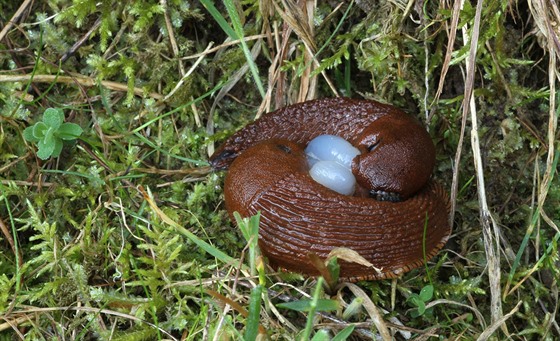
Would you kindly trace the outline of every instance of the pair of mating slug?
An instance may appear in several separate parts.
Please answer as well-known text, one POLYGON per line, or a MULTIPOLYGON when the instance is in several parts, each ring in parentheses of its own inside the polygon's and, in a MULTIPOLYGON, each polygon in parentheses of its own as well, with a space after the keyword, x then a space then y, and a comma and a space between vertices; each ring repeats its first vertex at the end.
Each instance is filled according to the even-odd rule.
POLYGON ((308 256, 311 252, 325 259, 334 248, 346 248, 355 251, 377 269, 355 262, 340 261, 340 278, 351 281, 392 278, 423 264, 426 258, 431 258, 443 247, 450 233, 448 221, 448 198, 444 189, 430 178, 435 162, 435 148, 429 135, 419 122, 395 107, 374 101, 343 98, 328 98, 294 104, 265 115, 234 134, 215 152, 209 161, 215 170, 229 169, 224 185, 225 203, 231 218, 236 210, 243 217, 249 217, 261 211, 259 246, 271 265, 310 275, 319 275, 308 256), (361 153, 352 160, 351 169, 357 181, 356 195, 342 195, 312 180, 305 152, 306 145, 318 135, 336 135, 350 142, 361 153))

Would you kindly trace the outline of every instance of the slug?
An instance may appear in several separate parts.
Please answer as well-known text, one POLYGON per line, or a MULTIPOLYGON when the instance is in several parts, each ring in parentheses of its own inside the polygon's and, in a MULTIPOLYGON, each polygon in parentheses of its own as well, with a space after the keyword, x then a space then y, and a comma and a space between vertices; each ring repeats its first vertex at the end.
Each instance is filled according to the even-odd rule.
POLYGON ((430 178, 435 162, 435 148, 429 135, 417 120, 392 106, 374 101, 343 98, 327 98, 295 104, 265 115, 234 134, 222 145, 210 159, 210 163, 215 170, 229 169, 224 186, 225 203, 230 217, 236 211, 245 218, 261 211, 259 246, 271 265, 310 275, 319 275, 307 255, 312 252, 325 259, 334 248, 350 248, 378 269, 355 262, 339 261, 341 279, 350 281, 393 278, 421 265, 443 247, 450 233, 447 217, 449 204, 445 190, 430 178), (310 175, 305 149, 308 143, 319 135, 336 135, 350 142, 360 153, 351 161, 351 169, 356 179, 356 195, 347 195, 338 193, 316 182, 310 175))

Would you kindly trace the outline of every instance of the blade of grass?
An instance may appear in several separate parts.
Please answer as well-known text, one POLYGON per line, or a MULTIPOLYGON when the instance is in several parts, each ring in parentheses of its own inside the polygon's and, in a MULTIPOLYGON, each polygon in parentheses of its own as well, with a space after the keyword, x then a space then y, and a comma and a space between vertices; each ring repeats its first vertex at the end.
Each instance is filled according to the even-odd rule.
POLYGON ((23 261, 21 252, 18 241, 17 234, 17 230, 12 213, 11 207, 3 185, 0 182, 0 192, 3 200, 5 204, 5 209, 8 214, 12 231, 11 230, 12 235, 6 234, 6 238, 12 238, 12 246, 15 254, 16 262, 15 264, 16 268, 16 294, 20 291, 21 287, 22 277, 22 271, 23 261))
POLYGON ((231 20, 232 20, 233 27, 237 35, 236 39, 240 39, 242 49, 260 94, 262 98, 265 98, 266 94, 264 87, 260 79, 256 65, 254 62, 252 55, 244 38, 244 34, 242 24, 235 6, 233 3, 233 0, 224 0, 225 5, 231 20))
MULTIPOLYGON (((205 289, 205 293, 211 296, 215 299, 219 301, 232 307, 236 311, 244 317, 248 319, 250 318, 251 312, 246 310, 242 305, 235 301, 213 290, 209 289, 205 289)), ((266 334, 266 330, 263 326, 258 323, 260 319, 257 319, 257 325, 258 333, 262 334, 266 334)), ((255 289, 261 287, 260 291, 262 294, 262 285, 258 285, 255 289)), ((253 289, 251 296, 251 298, 253 294, 257 295, 253 289)), ((254 310, 252 313, 255 314, 254 310)), ((251 306, 248 308, 251 309, 251 306)), ((250 322, 253 323, 253 321, 250 322)), ((260 302, 259 305, 260 307, 260 302)), ((260 311, 259 314, 260 316, 260 311)))
MULTIPOLYGON (((468 26, 462 27, 465 44, 469 43, 469 53, 465 61, 467 72, 464 92, 463 107, 463 123, 465 119, 470 113, 472 127, 471 128, 471 146, 477 182, 477 189, 482 233, 484 242, 484 248, 487 260, 487 270, 490 289, 490 312, 492 322, 500 320, 503 315, 501 297, 502 289, 500 285, 501 274, 499 240, 499 228, 492 216, 487 201, 485 180, 481 152, 479 137, 478 118, 478 112, 474 96, 474 85, 476 69, 475 65, 480 34, 483 5, 483 0, 477 1, 473 25, 468 32, 468 26)), ((454 190, 458 186, 455 183, 454 190)), ((504 325, 504 332, 507 332, 504 325)))
MULTIPOLYGON (((157 121, 167 117, 183 109, 192 105, 200 102, 207 97, 212 95, 226 85, 226 82, 219 82, 215 87, 203 94, 192 100, 187 102, 184 104, 176 108, 154 118, 141 125, 133 130, 131 132, 138 132, 151 125, 157 121)), ((110 110, 108 103, 107 104, 105 109, 110 110)), ((115 122, 117 125, 118 123, 116 120, 115 122)))
POLYGON ((311 301, 306 325, 302 335, 301 336, 300 340, 309 340, 313 328, 314 322, 314 316, 316 312, 319 299, 323 285, 324 279, 320 276, 317 281, 316 287, 311 301))
POLYGON ((348 339, 353 332, 355 328, 355 326, 353 325, 349 325, 342 330, 334 337, 333 337, 331 341, 343 341, 348 339))
MULTIPOLYGON (((138 132, 153 124, 159 120, 161 120, 185 108, 197 103, 210 96, 227 84, 226 82, 221 82, 215 86, 215 87, 198 97, 174 109, 156 117, 131 131, 134 134, 145 143, 162 154, 172 157, 185 162, 193 163, 197 165, 208 165, 208 163, 202 160, 196 160, 169 153, 167 150, 162 149, 138 132)), ((112 117, 112 111, 108 102, 103 90, 102 84, 99 84, 99 88, 103 104, 108 114, 112 117)), ((114 120, 115 124, 123 131, 126 130, 120 126, 117 120, 114 120)))
POLYGON ((230 37, 237 37, 234 39, 239 39, 236 35, 235 31, 229 25, 225 19, 213 4, 213 1, 209 0, 201 0, 202 5, 204 6, 218 24, 226 34, 230 37))
MULTIPOLYGON (((536 209, 533 214, 530 224, 522 241, 517 253, 509 274, 508 277, 504 292, 504 298, 513 293, 527 277, 517 284, 510 290, 509 289, 516 271, 521 261, 521 258, 527 246, 528 242, 530 238, 533 234, 534 229, 541 214, 541 210, 536 209)), ((551 243, 545 252, 538 261, 535 265, 530 273, 531 274, 538 269, 538 267, 550 253, 552 251, 551 246, 552 248, 553 243, 551 243)), ((554 160, 552 165, 552 169, 557 169, 559 159, 560 155, 560 149, 555 154, 554 160)), ((556 234, 553 240, 555 242, 560 238, 560 234, 556 234)), ((552 183, 552 179, 548 184, 548 187, 544 190, 548 191, 552 183)), ((554 172, 550 175, 554 178, 554 172)))
POLYGON ((197 160, 189 158, 184 157, 176 154, 171 153, 165 149, 161 148, 147 138, 142 135, 139 133, 135 133, 133 134, 141 140, 141 141, 149 146, 155 151, 157 151, 167 156, 186 162, 192 163, 196 165, 197 166, 207 166, 210 164, 209 163, 203 160, 197 160))
MULTIPOLYGON (((314 300, 306 299, 302 299, 300 300, 283 303, 277 304, 277 307, 302 312, 308 312, 312 310, 311 305, 314 300)), ((315 302, 315 311, 335 311, 340 307, 336 301, 329 299, 317 299, 315 302)))
MULTIPOLYGON (((325 42, 319 49, 313 57, 314 58, 316 59, 322 52, 326 47, 330 45, 331 40, 336 36, 341 27, 353 6, 354 2, 355 1, 351 1, 346 10, 343 14, 337 25, 330 36, 329 36, 325 42)), ((312 72, 311 76, 314 76, 321 72, 320 67, 312 72)), ((307 68, 310 67, 311 61, 307 66, 307 68)))
POLYGON ((330 338, 328 330, 322 329, 318 331, 317 331, 311 341, 330 341, 330 338))
POLYGON ((261 308, 261 299, 263 288, 261 285, 258 285, 252 289, 249 301, 249 307, 248 314, 246 322, 246 328, 244 336, 244 340, 250 341, 251 340, 256 340, 257 336, 259 332, 260 312, 261 308))
POLYGON ((232 0, 223 0, 233 25, 233 28, 229 25, 225 19, 210 0, 200 0, 203 5, 226 34, 233 40, 239 40, 241 44, 241 48, 244 54, 256 85, 262 98, 265 98, 266 94, 258 73, 258 69, 254 61, 250 50, 244 38, 244 34, 240 19, 234 4, 232 0))
POLYGON ((94 181, 98 180, 102 182, 100 183, 105 186, 105 181, 101 178, 97 178, 93 176, 79 172, 72 171, 68 171, 52 169, 41 169, 41 173, 50 173, 68 175, 85 178, 91 180, 89 181, 94 181))
POLYGON ((234 215, 236 222, 236 224, 241 231, 248 244, 249 250, 249 264, 251 272, 251 276, 256 274, 256 265, 257 257, 259 253, 258 246, 258 238, 260 215, 260 211, 258 211, 256 215, 246 218, 242 218, 240 214, 236 211, 234 215))
POLYGON ((426 211, 422 241, 422 250, 425 268, 426 269, 426 273, 428 277, 429 283, 433 285, 428 265, 428 260, 426 246, 426 240, 428 225, 428 214, 426 211))
POLYGON ((360 287, 355 284, 351 283, 345 283, 344 285, 358 298, 363 298, 364 309, 365 308, 383 340, 392 340, 391 334, 385 321, 382 314, 372 300, 360 287))
MULTIPOLYGON (((221 261, 226 264, 235 264, 237 260, 218 249, 201 239, 173 220, 162 211, 161 211, 152 198, 152 196, 140 185, 139 190, 154 212, 167 224, 175 228, 178 232, 182 234, 202 249, 208 253, 221 261)), ((242 267, 246 269, 246 266, 242 265, 242 267)))

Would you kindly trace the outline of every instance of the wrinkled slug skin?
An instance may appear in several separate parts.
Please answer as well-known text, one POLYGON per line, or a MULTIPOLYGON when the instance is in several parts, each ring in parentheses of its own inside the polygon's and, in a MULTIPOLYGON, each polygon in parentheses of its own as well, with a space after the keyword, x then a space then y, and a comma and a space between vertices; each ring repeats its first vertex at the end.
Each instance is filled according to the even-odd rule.
POLYGON ((409 199, 398 203, 341 195, 318 184, 309 176, 302 146, 286 140, 270 140, 259 143, 242 153, 231 165, 225 181, 225 190, 226 207, 231 216, 237 210, 244 218, 261 211, 259 246, 272 265, 313 276, 319 274, 308 260, 307 253, 313 252, 325 259, 333 248, 342 247, 353 249, 375 266, 382 269, 382 274, 356 263, 341 262, 341 279, 352 280, 392 278, 423 264, 423 242, 424 224, 427 220, 426 240, 425 244, 427 257, 431 259, 446 242, 449 232, 447 221, 447 197, 441 186, 431 181, 418 193, 409 199))
POLYGON ((429 135, 417 120, 395 107, 374 101, 344 98, 326 98, 291 105, 265 115, 234 134, 211 156, 210 163, 215 170, 227 169, 233 160, 245 150, 261 141, 273 138, 281 138, 305 145, 317 136, 326 134, 337 135, 349 141, 363 153, 358 162, 353 165, 353 171, 359 184, 363 187, 378 191, 399 193, 402 198, 406 198, 421 188, 430 177, 435 163, 435 150, 429 135), (367 149, 375 145, 370 153, 367 149))
POLYGON ((426 257, 431 258, 443 247, 449 235, 447 194, 440 185, 429 179, 435 162, 434 146, 429 136, 418 122, 394 107, 372 101, 337 98, 318 100, 296 104, 266 115, 233 135, 219 148, 210 161, 215 170, 229 168, 224 185, 225 202, 230 218, 236 210, 245 218, 262 211, 258 244, 271 265, 310 275, 319 275, 306 256, 312 252, 325 259, 332 249, 339 247, 349 248, 357 252, 376 267, 381 269, 381 273, 356 263, 340 261, 342 279, 353 281, 368 279, 394 278, 424 263, 424 246, 426 257), (380 201, 367 197, 341 195, 315 182, 310 176, 304 149, 306 144, 315 137, 324 134, 339 135, 353 144, 364 153, 355 159, 352 168, 361 186, 378 190, 397 193, 405 200, 398 202, 380 201))
POLYGON ((352 169, 358 183, 363 187, 380 191, 397 193, 403 198, 408 198, 422 188, 430 178, 435 164, 435 149, 430 136, 420 124, 410 118, 404 119, 400 116, 388 115, 378 119, 367 126, 357 138, 351 142, 363 153, 354 159, 352 169), (368 146, 373 146, 372 150, 368 152, 368 146))
POLYGON ((235 158, 246 149, 259 142, 272 138, 282 138, 298 143, 306 144, 318 135, 329 134, 339 136, 351 142, 362 133, 364 129, 382 116, 391 115, 414 123, 413 119, 395 107, 374 101, 344 98, 325 98, 299 103, 284 107, 274 112, 266 114, 259 119, 233 134, 210 158, 210 162, 215 169, 226 169, 235 158))

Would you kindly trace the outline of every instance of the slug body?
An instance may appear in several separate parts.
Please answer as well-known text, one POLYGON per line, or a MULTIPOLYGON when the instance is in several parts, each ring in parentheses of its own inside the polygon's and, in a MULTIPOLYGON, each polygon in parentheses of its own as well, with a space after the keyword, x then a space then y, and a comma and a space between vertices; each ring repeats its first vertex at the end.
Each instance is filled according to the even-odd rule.
POLYGON ((423 264, 425 257, 431 258, 443 247, 451 230, 447 222, 448 198, 442 187, 429 179, 435 163, 435 150, 429 135, 416 120, 394 107, 373 101, 339 98, 310 101, 289 106, 264 116, 233 135, 217 151, 209 161, 215 169, 229 169, 224 188, 227 209, 230 215, 237 210, 244 218, 261 211, 259 246, 272 265, 311 275, 318 275, 307 255, 312 252, 325 259, 334 248, 351 248, 381 271, 376 271, 372 267, 353 262, 341 261, 341 279, 352 280, 392 278, 423 264), (313 138, 326 134, 340 136, 348 141, 362 153, 352 160, 352 169, 362 193, 352 196, 340 194, 321 185, 311 178, 304 148, 313 138), (375 200, 380 195, 389 195, 390 201, 375 200))

